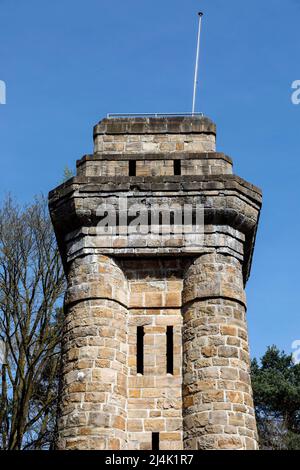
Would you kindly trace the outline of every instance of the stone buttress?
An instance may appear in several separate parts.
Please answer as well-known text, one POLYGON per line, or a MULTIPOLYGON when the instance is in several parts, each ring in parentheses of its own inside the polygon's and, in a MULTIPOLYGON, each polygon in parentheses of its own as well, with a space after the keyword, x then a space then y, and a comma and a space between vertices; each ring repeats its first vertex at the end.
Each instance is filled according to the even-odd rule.
POLYGON ((261 203, 261 191, 232 173, 232 162, 229 157, 215 151, 216 127, 207 117, 176 117, 103 119, 94 129, 94 154, 85 156, 77 162, 77 175, 49 193, 49 206, 67 278, 60 401, 57 429, 57 449, 112 449, 145 450, 153 448, 166 449, 257 449, 257 436, 249 368, 249 356, 246 313, 245 285, 249 276, 261 203), (201 242, 175 230, 175 212, 171 234, 165 229, 167 208, 174 204, 178 207, 188 207, 193 224, 197 207, 202 209, 201 242), (128 230, 138 213, 136 206, 146 208, 147 221, 154 212, 159 232, 128 230), (113 225, 119 231, 99 232, 99 228, 109 214, 114 214, 113 225))

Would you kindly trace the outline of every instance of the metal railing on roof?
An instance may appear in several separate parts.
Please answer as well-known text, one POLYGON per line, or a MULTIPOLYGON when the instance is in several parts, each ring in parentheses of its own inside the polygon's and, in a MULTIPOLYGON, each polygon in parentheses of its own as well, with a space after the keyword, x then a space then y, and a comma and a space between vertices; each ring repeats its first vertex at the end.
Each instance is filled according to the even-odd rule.
POLYGON ((107 116, 108 119, 120 118, 124 118, 131 117, 131 118, 136 117, 187 117, 200 116, 204 116, 204 114, 199 112, 194 112, 196 113, 108 113, 107 116))

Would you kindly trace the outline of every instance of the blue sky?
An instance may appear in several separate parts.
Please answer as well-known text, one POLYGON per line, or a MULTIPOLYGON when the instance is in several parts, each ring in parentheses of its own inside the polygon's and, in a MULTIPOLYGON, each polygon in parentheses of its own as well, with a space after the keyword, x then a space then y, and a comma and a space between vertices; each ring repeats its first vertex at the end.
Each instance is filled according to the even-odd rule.
POLYGON ((299 36, 300 0, 253 0, 249 2, 238 0, 151 0, 78 1, 64 0, 0 0, 0 78, 7 84, 7 105, 0 105, 0 197, 10 190, 21 202, 30 201, 34 194, 47 192, 61 182, 64 166, 74 168, 75 160, 92 151, 92 126, 109 112, 182 112, 191 110, 194 60, 198 9, 204 12, 200 73, 201 77, 198 109, 213 119, 218 125, 218 149, 233 157, 237 174, 263 189, 264 201, 251 278, 247 287, 249 328, 252 355, 260 356, 268 345, 273 343, 290 353, 292 341, 300 338, 299 303, 298 297, 300 256, 298 248, 299 231, 300 107, 291 103, 291 83, 300 78, 300 45, 299 36))

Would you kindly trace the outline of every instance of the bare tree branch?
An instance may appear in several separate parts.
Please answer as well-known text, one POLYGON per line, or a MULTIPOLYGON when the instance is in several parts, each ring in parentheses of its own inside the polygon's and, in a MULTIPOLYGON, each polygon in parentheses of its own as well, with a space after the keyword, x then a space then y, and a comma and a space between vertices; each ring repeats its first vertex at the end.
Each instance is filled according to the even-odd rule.
POLYGON ((22 209, 8 197, 0 210, 0 333, 6 345, 6 364, 2 365, 0 389, 0 449, 45 448, 50 446, 54 426, 60 358, 60 345, 62 322, 62 298, 65 287, 64 275, 45 199, 41 198, 35 200, 33 204, 22 209))

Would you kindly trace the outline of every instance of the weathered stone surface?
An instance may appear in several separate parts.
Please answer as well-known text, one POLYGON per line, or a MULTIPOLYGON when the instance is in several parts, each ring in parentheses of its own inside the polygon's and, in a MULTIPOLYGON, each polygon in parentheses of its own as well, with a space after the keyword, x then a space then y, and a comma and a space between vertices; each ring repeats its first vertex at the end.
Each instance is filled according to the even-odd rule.
MULTIPOLYGON (((249 359, 248 352, 242 350, 238 343, 234 346, 224 345, 218 340, 219 346, 214 348, 201 345, 205 336, 208 343, 215 343, 215 338, 226 337, 236 337, 243 331, 243 336, 247 339, 245 317, 245 304, 244 289, 241 275, 242 271, 236 258, 228 256, 224 259, 215 253, 197 258, 188 268, 185 273, 183 292, 183 314, 184 318, 183 337, 183 397, 188 396, 193 390, 193 401, 183 400, 183 419, 184 443, 187 448, 208 448, 207 437, 211 433, 214 437, 213 443, 217 448, 240 449, 257 448, 256 427, 251 427, 253 420, 253 402, 248 400, 249 395, 244 393, 244 389, 239 380, 240 374, 243 370, 243 380, 250 384, 249 359), (209 388, 200 387, 197 379, 199 372, 203 376, 210 376, 214 378, 209 388), (205 422, 198 428, 198 416, 207 411, 207 405, 210 410, 208 422, 208 427, 205 422), (203 370, 199 371, 199 356, 205 358, 209 357, 209 361, 203 370), (212 366, 213 360, 212 355, 218 359, 224 358, 226 363, 212 366), (222 437, 223 433, 240 436, 238 437, 222 437), (235 404, 246 405, 239 410, 234 408, 235 404), (222 288, 223 280, 226 285, 226 289, 222 288), (194 355, 194 351, 198 351, 200 356, 194 355), (245 439, 245 430, 249 439, 245 439), (217 429, 215 425, 222 427, 217 429)), ((249 386, 246 390, 251 393, 249 386)))
POLYGON ((63 343, 63 363, 57 445, 59 449, 108 449, 151 450, 152 432, 159 432, 160 450, 201 449, 257 449, 257 439, 250 376, 245 294, 244 287, 249 275, 261 202, 261 190, 232 174, 232 159, 215 149, 216 127, 208 118, 194 117, 104 119, 94 127, 94 154, 85 156, 77 162, 77 175, 51 192, 49 196, 50 210, 68 281, 65 303, 66 316, 63 343), (180 206, 189 205, 191 214, 195 219, 195 208, 201 205, 204 217, 203 237, 198 245, 190 243, 189 234, 165 233, 165 225, 157 220, 161 233, 100 234, 98 229, 103 207, 115 210, 115 228, 127 228, 131 221, 127 214, 138 204, 149 208, 163 204, 168 207, 174 202, 180 206), (137 371, 137 327, 144 327, 143 350, 144 369, 142 374, 137 371), (167 371, 167 329, 173 326, 173 370, 167 371), (127 208, 119 207, 120 195, 127 200, 127 208))

